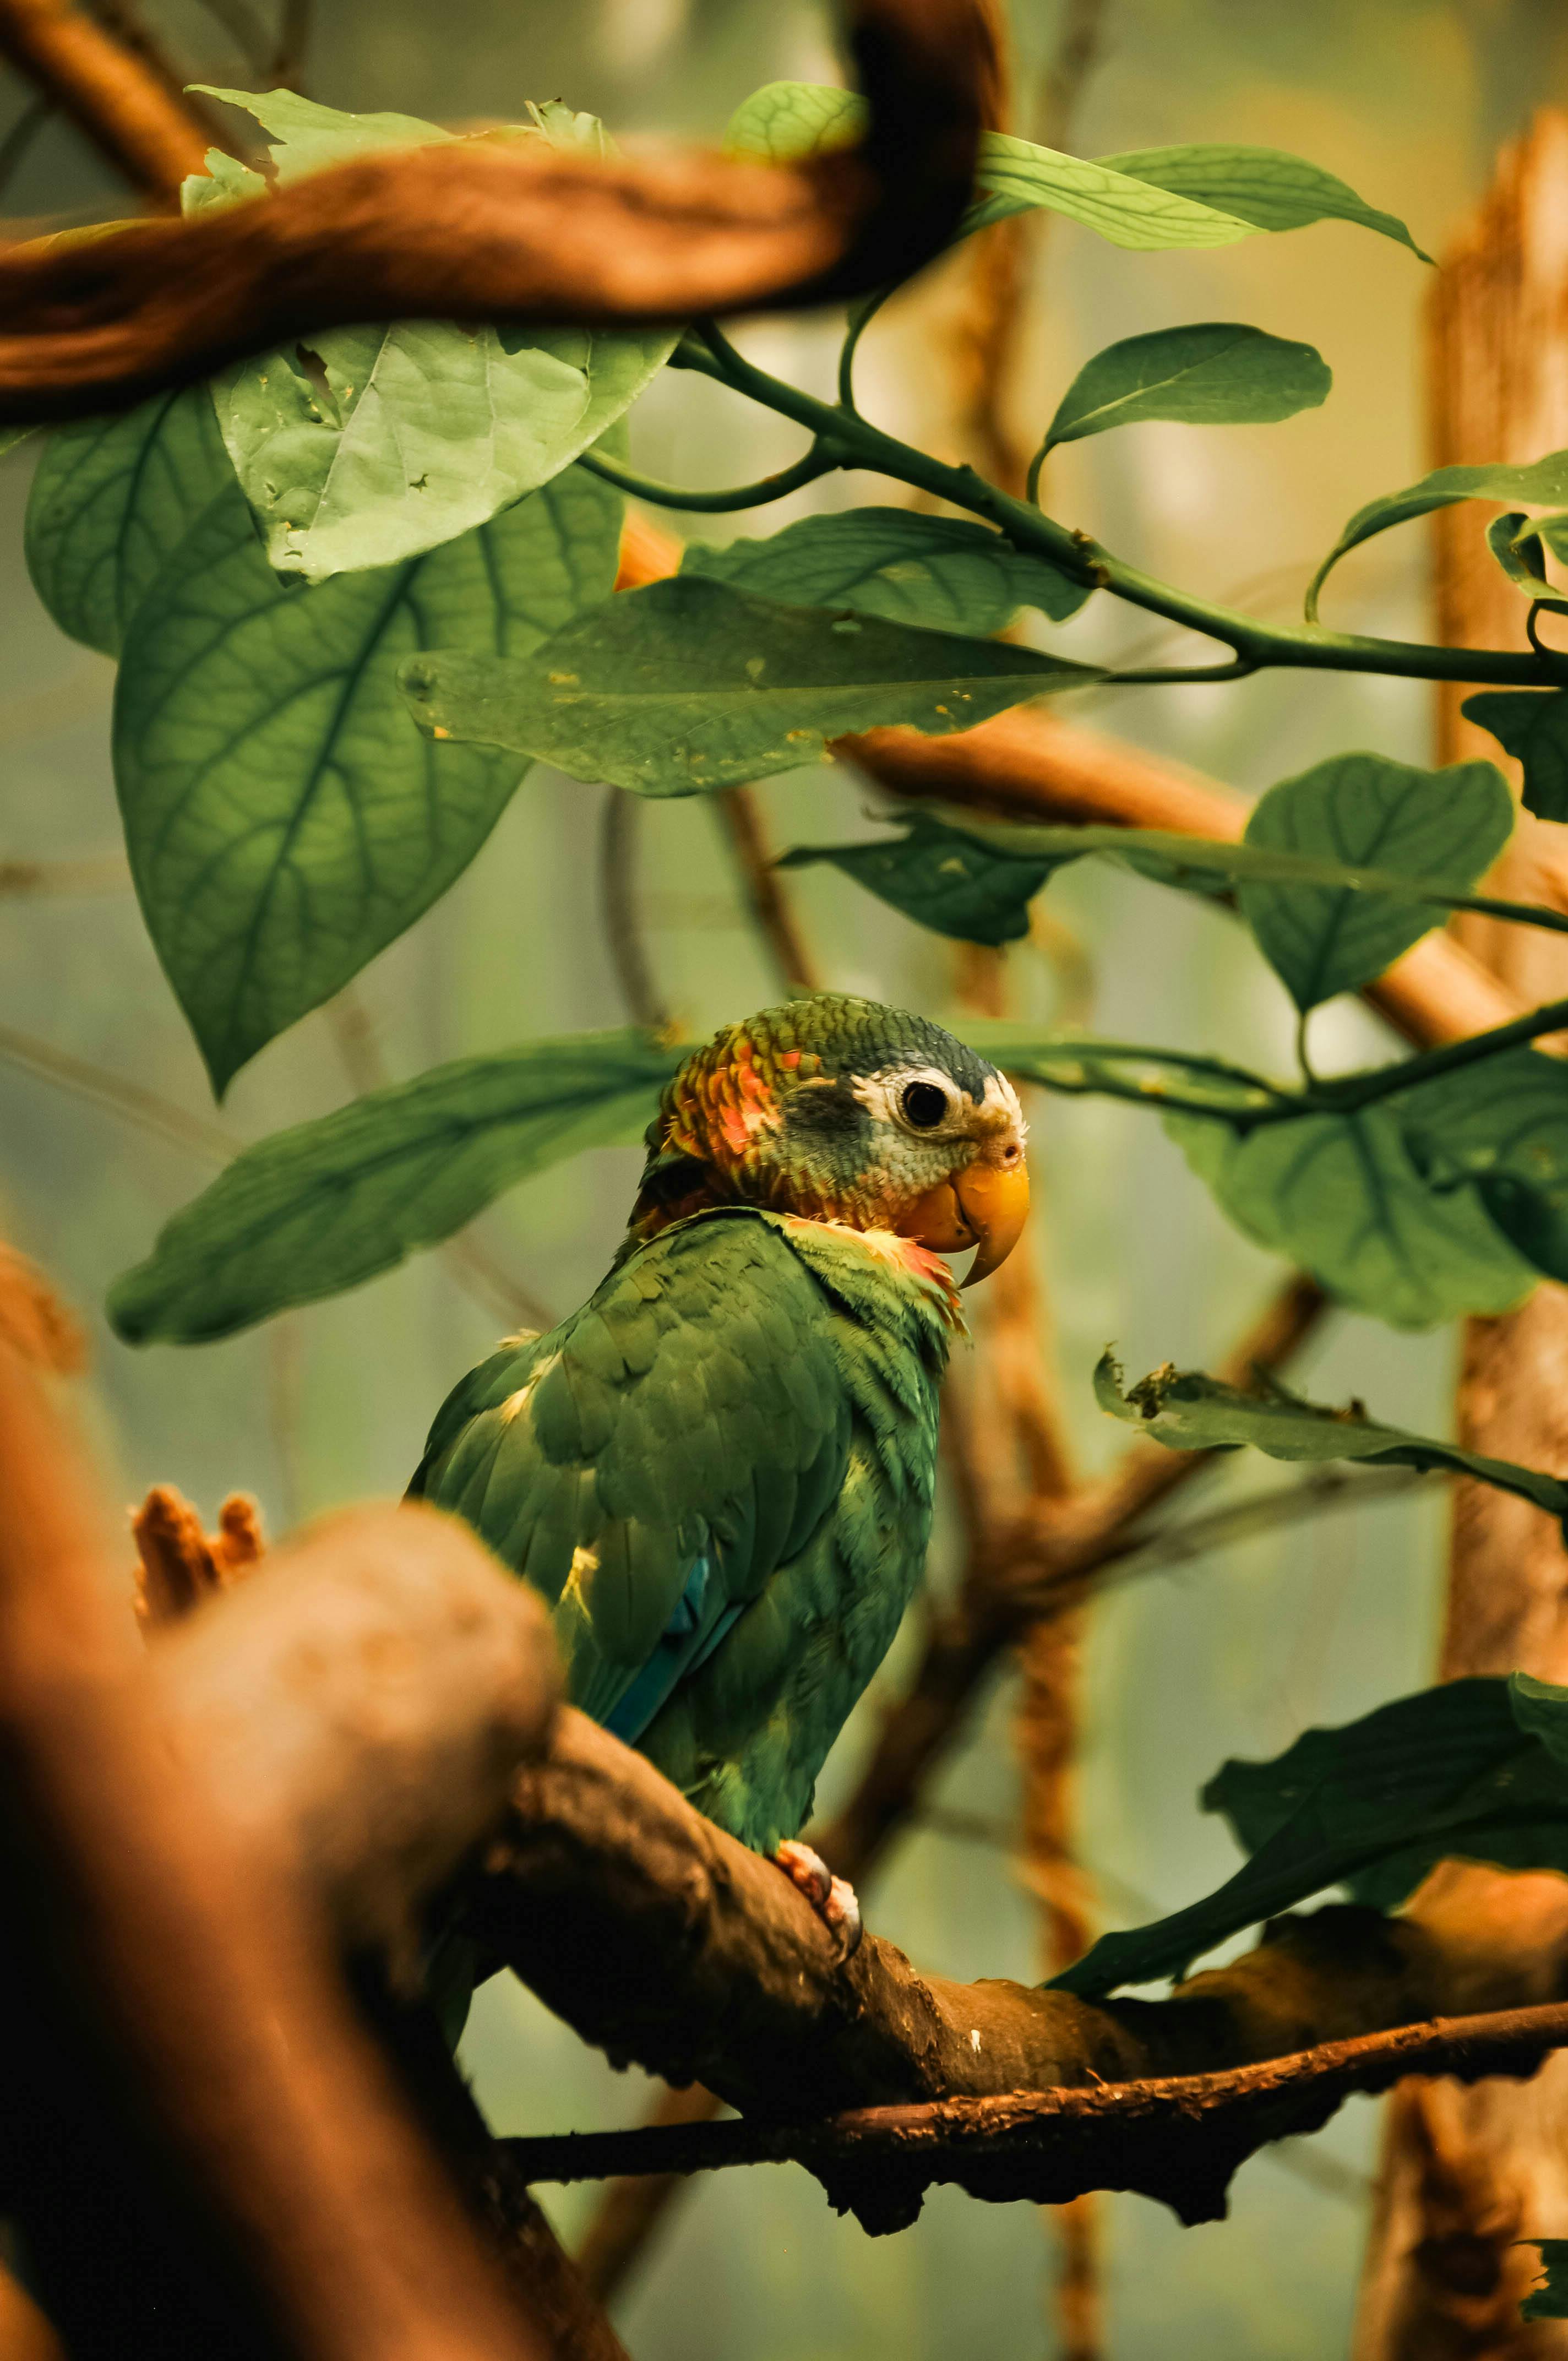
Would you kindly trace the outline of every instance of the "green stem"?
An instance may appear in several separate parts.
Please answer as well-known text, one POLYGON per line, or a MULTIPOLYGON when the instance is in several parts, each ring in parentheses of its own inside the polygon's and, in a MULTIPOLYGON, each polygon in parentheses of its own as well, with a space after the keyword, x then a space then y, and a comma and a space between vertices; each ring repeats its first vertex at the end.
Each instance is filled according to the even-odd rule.
MULTIPOLYGON (((1387 1067, 1319 1082, 1308 1096, 1316 1110, 1352 1113, 1373 1102, 1462 1070, 1511 1049, 1568 1027, 1568 997, 1546 1004, 1508 1023, 1387 1067)), ((1274 1120, 1271 1112, 1259 1119, 1274 1120)))
POLYGON ((650 479, 597 450, 585 451, 579 457, 579 465, 628 494, 654 505, 706 513, 718 513, 760 506, 776 500, 833 471, 842 463, 816 442, 808 452, 786 469, 750 484, 712 492, 685 489, 650 479))
POLYGON ((820 401, 750 363, 712 324, 706 324, 680 346, 680 360, 799 424, 838 453, 839 464, 877 471, 988 520, 1022 553, 1039 556, 1077 580, 1218 641, 1231 649, 1236 664, 1186 676, 1213 679, 1268 666, 1365 673, 1394 677, 1458 680, 1488 685, 1546 686, 1568 683, 1568 659, 1544 651, 1475 651, 1326 631, 1319 626, 1272 626, 1176 588, 1117 558, 1086 533, 1074 532, 987 482, 971 467, 947 465, 886 434, 852 411, 820 401))

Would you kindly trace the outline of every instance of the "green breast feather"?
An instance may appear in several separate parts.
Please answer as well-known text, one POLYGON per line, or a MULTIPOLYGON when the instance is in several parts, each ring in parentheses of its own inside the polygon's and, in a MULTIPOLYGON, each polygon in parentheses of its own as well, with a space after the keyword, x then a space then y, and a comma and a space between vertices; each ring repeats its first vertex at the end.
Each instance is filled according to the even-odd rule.
POLYGON ((936 1455, 937 1396, 951 1318, 938 1288, 850 1234, 738 1206, 710 1210, 664 1230, 620 1263, 584 1308, 546 1335, 504 1347, 461 1383, 440 1412, 411 1490, 464 1516, 505 1564, 532 1581, 552 1606, 572 1702, 634 1740, 712 1818, 764 1850, 802 1826, 821 1761, 891 1641, 920 1572, 928 1533, 936 1455))

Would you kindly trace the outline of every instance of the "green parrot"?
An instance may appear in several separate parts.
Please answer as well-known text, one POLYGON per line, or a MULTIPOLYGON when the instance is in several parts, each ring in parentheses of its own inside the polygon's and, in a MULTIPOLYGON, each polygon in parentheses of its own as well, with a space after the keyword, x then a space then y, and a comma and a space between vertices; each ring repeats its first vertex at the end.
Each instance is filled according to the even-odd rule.
POLYGON ((962 1317, 945 1255, 979 1246, 966 1285, 994 1268, 1014 1244, 1028 1208, 1023 1115, 1006 1077, 936 1024, 857 997, 821 994, 733 1023, 689 1057, 663 1091, 626 1239, 591 1300, 546 1334, 514 1337, 459 1384, 439 1412, 410 1491, 455 1512, 551 1605, 569 1700, 641 1752, 719 1827, 778 1861, 851 1949, 860 1927, 855 1895, 797 1839, 828 1751, 890 1645, 923 1569, 934 1499, 939 1382, 962 1317))

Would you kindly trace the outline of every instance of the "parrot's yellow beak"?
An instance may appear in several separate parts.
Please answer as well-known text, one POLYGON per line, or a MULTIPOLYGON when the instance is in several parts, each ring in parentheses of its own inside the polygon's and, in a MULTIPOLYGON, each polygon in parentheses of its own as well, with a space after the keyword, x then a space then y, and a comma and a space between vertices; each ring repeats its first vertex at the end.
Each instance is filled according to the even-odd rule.
POLYGON ((967 1288, 990 1275, 1008 1257, 1023 1229, 1029 1209, 1029 1183, 1023 1150, 1014 1144, 996 1161, 984 1155, 954 1178, 927 1191, 912 1205, 899 1224, 900 1231, 933 1251, 953 1254, 978 1246, 977 1257, 962 1284, 967 1288))

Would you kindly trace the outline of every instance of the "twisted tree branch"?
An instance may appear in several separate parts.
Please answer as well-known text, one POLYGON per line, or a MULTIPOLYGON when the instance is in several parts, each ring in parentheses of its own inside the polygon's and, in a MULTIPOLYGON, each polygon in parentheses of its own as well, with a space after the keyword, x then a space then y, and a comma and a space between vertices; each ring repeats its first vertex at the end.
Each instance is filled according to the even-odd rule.
MULTIPOLYGON (((589 324, 680 323, 706 313, 786 308, 844 299, 912 274, 948 240, 970 194, 989 60, 983 17, 970 0, 854 0, 850 39, 872 115, 864 144, 795 166, 773 167, 701 155, 602 164, 536 142, 521 148, 479 138, 359 159, 190 222, 139 224, 86 241, 18 247, 0 255, 0 420, 83 415, 334 324, 410 317, 589 324)), ((49 0, 4 0, 13 13, 43 11, 49 0)))

